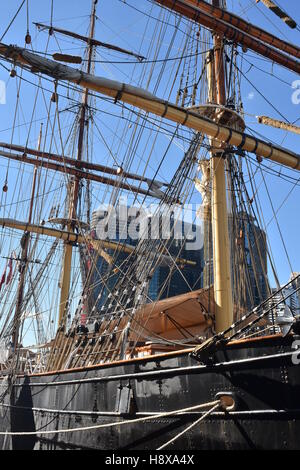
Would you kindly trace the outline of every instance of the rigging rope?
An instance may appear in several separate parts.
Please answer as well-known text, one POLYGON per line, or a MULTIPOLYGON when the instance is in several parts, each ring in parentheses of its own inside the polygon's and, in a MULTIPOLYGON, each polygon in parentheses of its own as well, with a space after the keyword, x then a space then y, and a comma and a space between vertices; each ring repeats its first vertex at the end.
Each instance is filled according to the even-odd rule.
POLYGON ((164 444, 156 449, 157 450, 161 450, 163 449, 174 442, 180 437, 200 423, 206 418, 220 407, 220 401, 214 405, 202 416, 197 420, 175 436, 164 444))
POLYGON ((18 9, 8 26, 2 35, 0 39, 0 43, 1 42, 10 28, 17 16, 24 4, 26 0, 23 0, 20 5, 18 9))
POLYGON ((172 416, 176 416, 182 413, 194 411, 209 407, 214 407, 209 410, 211 413, 217 409, 221 404, 221 400, 217 400, 203 404, 185 408, 172 411, 171 412, 157 413, 153 415, 135 419, 132 419, 110 423, 101 424, 92 426, 88 426, 76 428, 71 428, 56 430, 58 429, 43 431, 43 430, 24 432, 0 432, 0 435, 17 436, 42 435, 56 434, 63 433, 80 432, 107 428, 131 424, 135 424, 139 422, 150 421, 154 419, 172 416))

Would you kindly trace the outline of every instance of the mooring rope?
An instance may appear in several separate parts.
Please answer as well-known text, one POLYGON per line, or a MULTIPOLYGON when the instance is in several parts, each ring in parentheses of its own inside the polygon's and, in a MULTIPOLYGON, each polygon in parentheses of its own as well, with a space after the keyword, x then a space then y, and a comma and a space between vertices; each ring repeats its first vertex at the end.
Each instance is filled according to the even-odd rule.
POLYGON ((184 434, 190 430, 202 421, 214 411, 219 408, 220 404, 220 400, 219 403, 218 403, 210 408, 206 413, 193 423, 186 428, 186 429, 179 433, 174 437, 158 448, 155 450, 161 450, 163 449, 176 440, 184 434))
MULTIPOLYGON (((215 409, 221 405, 221 400, 215 400, 215 401, 178 410, 170 411, 172 412, 159 413, 146 417, 139 418, 131 420, 120 421, 111 423, 107 423, 98 425, 77 428, 54 430, 43 431, 41 430, 37 431, 15 432, 0 432, 0 435, 9 436, 25 436, 43 434, 43 435, 63 433, 78 432, 93 430, 110 427, 118 426, 128 424, 132 424, 153 419, 177 415, 186 412, 208 407, 212 407, 215 409)), ((212 408, 209 410, 210 414, 213 410, 212 408)), ((203 420, 207 413, 202 416, 203 420)), ((197 425, 197 422, 192 424, 197 425)))

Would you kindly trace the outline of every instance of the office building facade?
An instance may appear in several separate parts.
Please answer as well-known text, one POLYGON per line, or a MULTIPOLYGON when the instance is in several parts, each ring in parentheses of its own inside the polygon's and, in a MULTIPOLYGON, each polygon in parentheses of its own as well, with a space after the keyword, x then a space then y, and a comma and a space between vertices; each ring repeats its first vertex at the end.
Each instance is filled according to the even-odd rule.
MULTIPOLYGON (((202 287, 203 283, 202 275, 203 269, 203 240, 200 226, 179 220, 176 223, 171 219, 169 232, 161 245, 161 230, 165 223, 161 217, 159 224, 160 231, 157 235, 156 246, 163 250, 162 260, 156 268, 148 280, 147 297, 145 301, 153 301, 185 293, 202 287), (194 262, 189 265, 179 260, 186 260, 194 262)), ((93 253, 95 262, 93 272, 90 278, 90 298, 99 311, 106 304, 110 293, 115 287, 122 274, 131 261, 136 263, 137 258, 142 272, 145 262, 144 257, 135 258, 127 252, 121 250, 107 249, 106 253, 114 259, 114 266, 110 265, 104 258, 93 253)), ((155 222, 153 216, 148 216, 148 220, 138 226, 132 226, 138 213, 131 216, 126 207, 122 207, 115 214, 115 219, 106 230, 107 239, 134 248, 145 235, 145 230, 149 239, 153 234, 153 227, 157 221, 157 214, 155 222)), ((108 221, 108 214, 101 210, 93 212, 91 229, 93 238, 103 238, 103 223, 106 217, 108 221)))

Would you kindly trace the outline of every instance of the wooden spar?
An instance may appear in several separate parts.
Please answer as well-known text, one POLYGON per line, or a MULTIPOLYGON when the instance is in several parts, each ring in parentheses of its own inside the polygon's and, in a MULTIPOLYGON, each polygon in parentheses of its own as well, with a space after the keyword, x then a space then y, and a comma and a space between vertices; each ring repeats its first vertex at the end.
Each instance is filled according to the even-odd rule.
POLYGON ((126 178, 144 182, 151 188, 151 184, 156 187, 167 186, 167 183, 155 180, 152 181, 151 179, 132 173, 127 172, 120 168, 114 168, 106 166, 99 164, 88 162, 83 160, 81 161, 76 160, 68 156, 62 156, 60 155, 37 150, 14 144, 10 144, 2 142, 0 142, 0 146, 7 149, 16 151, 21 152, 26 155, 27 154, 33 155, 46 160, 52 160, 61 163, 70 165, 80 169, 83 168, 97 171, 118 176, 122 176, 126 178))
MULTIPOLYGON (((268 8, 277 16, 285 22, 291 29, 295 29, 297 27, 297 23, 285 12, 271 0, 261 0, 264 5, 268 8)), ((256 0, 258 4, 260 0, 256 0)))
MULTIPOLYGON (((25 222, 19 221, 13 219, 1 218, 0 221, 0 226, 36 234, 53 237, 67 242, 70 244, 90 244, 102 256, 101 250, 108 249, 119 251, 130 254, 134 252, 136 248, 130 245, 112 241, 104 240, 98 240, 93 238, 88 234, 84 234, 84 235, 76 233, 44 226, 43 225, 29 224, 25 222)), ((175 258, 176 263, 192 266, 196 266, 196 262, 179 258, 175 258)), ((163 255, 164 259, 169 259, 169 256, 163 255)))
POLYGON ((255 26, 236 15, 221 8, 215 6, 203 0, 184 0, 184 2, 191 5, 199 8, 200 10, 210 14, 214 17, 223 21, 254 37, 264 43, 274 47, 297 58, 300 58, 300 49, 298 46, 282 40, 259 27, 255 26))
POLYGON ((300 62, 265 44, 257 39, 226 22, 218 19, 198 8, 192 6, 180 0, 154 0, 158 3, 204 26, 234 42, 242 45, 271 60, 276 63, 285 67, 299 74, 300 72, 300 62))
POLYGON ((79 169, 70 167, 66 165, 60 165, 47 160, 38 160, 27 156, 23 154, 22 155, 14 154, 0 150, 0 156, 33 165, 37 167, 44 167, 51 170, 58 171, 62 173, 72 175, 77 178, 85 179, 89 181, 94 181, 115 187, 119 187, 123 189, 147 196, 150 196, 159 199, 163 197, 164 193, 159 191, 156 192, 149 190, 130 185, 129 183, 124 182, 115 180, 104 176, 91 173, 83 171, 79 169))
POLYGON ((64 62, 75 64, 81 64, 82 62, 82 58, 79 56, 69 55, 67 54, 56 53, 52 54, 52 56, 55 61, 64 62))
POLYGON ((300 127, 271 118, 266 116, 257 116, 258 123, 289 131, 298 134, 300 134, 300 127))
MULTIPOLYGON (((226 144, 222 144, 220 149, 212 153, 211 164, 212 186, 212 214, 211 218, 212 224, 213 243, 214 289, 215 316, 216 334, 225 330, 233 323, 233 306, 231 276, 230 246, 229 239, 228 219, 226 185, 225 170, 226 161, 223 158, 223 152, 226 148, 226 144)), ((223 106, 226 106, 226 93, 225 76, 224 53, 223 42, 220 36, 214 35, 214 55, 213 60, 217 103, 223 106)), ((214 5, 219 6, 219 0, 213 0, 214 5)))
POLYGON ((131 56, 136 57, 140 61, 144 61, 145 57, 135 53, 111 44, 105 43, 97 40, 93 38, 82 36, 77 33, 51 26, 49 26, 39 23, 35 22, 34 24, 39 28, 49 29, 49 34, 52 32, 57 32, 74 38, 82 41, 92 46, 97 46, 112 50, 131 56))
POLYGON ((143 89, 101 77, 96 77, 70 67, 39 56, 19 47, 0 44, 0 56, 14 60, 16 65, 31 67, 35 70, 59 80, 66 80, 104 95, 111 97, 116 101, 120 101, 139 108, 156 115, 203 133, 217 140, 239 148, 240 150, 244 150, 294 169, 300 170, 300 156, 296 153, 254 137, 250 135, 219 124, 198 114, 194 111, 179 106, 159 98, 143 89))

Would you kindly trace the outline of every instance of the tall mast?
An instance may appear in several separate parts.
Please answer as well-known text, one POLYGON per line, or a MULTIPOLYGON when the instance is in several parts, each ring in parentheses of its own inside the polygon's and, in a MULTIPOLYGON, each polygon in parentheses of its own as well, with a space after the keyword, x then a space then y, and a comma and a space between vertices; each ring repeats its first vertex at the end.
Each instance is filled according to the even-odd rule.
MULTIPOLYGON (((72 254, 72 244, 65 241, 64 246, 63 263, 59 315, 59 326, 65 329, 66 325, 66 313, 68 305, 71 272, 72 254)), ((85 129, 86 113, 88 105, 88 90, 86 87, 82 96, 82 103, 80 113, 78 142, 77 149, 77 161, 81 161, 83 153, 84 133, 85 129)), ((68 214, 69 221, 67 227, 69 231, 73 231, 75 227, 76 216, 80 183, 80 177, 75 177, 70 193, 69 213, 68 214)), ((91 68, 93 48, 92 40, 94 36, 97 0, 93 0, 90 27, 88 49, 88 56, 86 73, 90 74, 91 68)))
MULTIPOLYGON (((19 336, 20 323, 24 293, 25 279, 26 270, 28 259, 28 253, 30 238, 30 232, 25 229, 21 242, 22 251, 21 254, 20 273, 17 294, 17 300, 13 324, 12 341, 15 351, 18 344, 19 336)), ((28 219, 28 225, 30 225, 32 221, 33 206, 35 194, 37 175, 38 166, 35 166, 34 168, 32 184, 31 196, 28 219)), ((42 135, 42 124, 41 124, 37 148, 38 152, 40 150, 42 135)))
MULTIPOLYGON (((216 308, 215 316, 216 320, 216 332, 224 331, 233 321, 233 307, 231 277, 230 252, 228 225, 228 219, 225 168, 226 162, 223 156, 225 145, 213 141, 213 149, 211 157, 212 191, 212 224, 213 244, 214 266, 214 297, 216 308)), ((214 71, 216 91, 216 100, 218 104, 226 106, 226 95, 225 76, 224 61, 223 40, 219 35, 214 34, 214 71)), ((213 6, 220 7, 220 0, 212 0, 213 6)))

